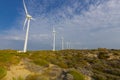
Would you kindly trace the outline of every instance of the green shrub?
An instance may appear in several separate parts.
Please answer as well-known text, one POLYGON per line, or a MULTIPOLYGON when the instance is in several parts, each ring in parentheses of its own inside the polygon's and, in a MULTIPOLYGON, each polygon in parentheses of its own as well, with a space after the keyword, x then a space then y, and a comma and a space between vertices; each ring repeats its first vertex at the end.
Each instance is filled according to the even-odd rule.
POLYGON ((100 59, 105 59, 109 58, 108 53, 106 52, 99 52, 98 57, 100 59))
POLYGON ((120 76, 120 69, 114 69, 116 68, 112 69, 107 69, 103 72, 110 74, 118 76, 120 76))
POLYGON ((104 75, 98 74, 96 74, 92 77, 96 80, 106 80, 106 77, 104 75))
POLYGON ((19 76, 17 79, 13 77, 13 79, 11 80, 26 80, 24 79, 23 78, 19 76))
POLYGON ((25 80, 48 80, 50 79, 46 76, 36 74, 34 75, 28 75, 25 80))
POLYGON ((32 61, 34 62, 33 63, 37 64, 35 65, 44 66, 49 66, 49 64, 46 60, 40 59, 36 59, 32 61))
POLYGON ((74 80, 85 80, 85 76, 82 74, 74 70, 73 70, 69 72, 74 78, 74 80))
POLYGON ((6 76, 7 72, 4 68, 0 67, 0 79, 1 79, 6 76))
POLYGON ((107 80, 106 75, 106 74, 98 70, 93 70, 94 75, 92 77, 93 79, 98 80, 107 80))
POLYGON ((68 68, 67 64, 66 64, 63 62, 59 62, 55 65, 57 65, 62 68, 68 68))
POLYGON ((18 57, 13 53, 0 53, 0 65, 8 67, 13 64, 18 64, 20 60, 19 57, 18 57))

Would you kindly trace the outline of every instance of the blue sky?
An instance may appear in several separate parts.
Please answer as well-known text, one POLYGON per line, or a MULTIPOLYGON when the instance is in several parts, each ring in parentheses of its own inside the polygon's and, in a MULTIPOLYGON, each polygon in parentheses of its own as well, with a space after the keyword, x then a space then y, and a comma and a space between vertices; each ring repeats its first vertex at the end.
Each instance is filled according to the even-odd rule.
POLYGON ((22 7, 22 3, 21 0, 10 1, 6 0, 1 0, 0 3, 0 12, 1 10, 0 17, 0 23, 1 27, 0 25, 0 30, 9 29, 12 25, 12 23, 13 25, 15 21, 18 16, 20 16, 19 12, 21 7, 22 7))
MULTIPOLYGON (((65 43, 65 48, 67 42, 71 43, 71 48, 77 49, 86 48, 97 48, 101 47, 108 48, 115 48, 119 49, 120 47, 120 19, 120 10, 119 12, 120 6, 120 1, 118 0, 25 0, 30 16, 31 14, 35 19, 35 21, 31 21, 28 45, 28 49, 32 50, 45 49, 52 49, 52 27, 55 27, 56 31, 57 31, 56 44, 57 49, 61 49, 61 38, 63 35, 65 43)), ((17 0, 13 1, 7 0, 1 0, 0 5, 0 12, 1 10, 0 17, 0 49, 23 49, 25 33, 25 30, 22 28, 25 17, 25 15, 23 7, 22 0, 17 0)))

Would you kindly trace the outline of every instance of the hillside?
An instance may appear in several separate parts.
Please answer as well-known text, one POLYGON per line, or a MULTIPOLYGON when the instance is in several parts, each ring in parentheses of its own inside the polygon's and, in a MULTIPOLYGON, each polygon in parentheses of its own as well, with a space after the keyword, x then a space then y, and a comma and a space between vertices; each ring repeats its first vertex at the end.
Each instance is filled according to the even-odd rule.
POLYGON ((26 53, 17 53, 17 51, 13 50, 0 50, 0 80, 120 80, 120 50, 113 50, 115 49, 110 50, 102 48, 98 49, 90 50, 63 50, 52 52, 54 51, 29 51, 26 53))

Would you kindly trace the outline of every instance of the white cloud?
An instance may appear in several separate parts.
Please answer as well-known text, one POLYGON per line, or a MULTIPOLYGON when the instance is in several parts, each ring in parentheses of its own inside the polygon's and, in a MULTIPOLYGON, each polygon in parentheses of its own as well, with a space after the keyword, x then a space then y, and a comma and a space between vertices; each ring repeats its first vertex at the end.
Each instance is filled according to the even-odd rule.
MULTIPOLYGON (((32 3, 37 3, 35 2, 31 3, 31 4, 33 8, 31 9, 29 9, 31 14, 34 14, 35 21, 31 21, 30 32, 28 46, 29 49, 44 49, 46 46, 46 49, 52 49, 52 29, 53 25, 56 29, 57 33, 57 47, 60 48, 61 41, 61 36, 64 36, 66 42, 72 42, 74 48, 96 48, 100 47, 113 48, 120 48, 120 35, 119 37, 120 31, 120 26, 119 28, 120 22, 120 1, 118 0, 110 0, 108 1, 103 3, 97 6, 92 5, 90 6, 88 11, 83 10, 80 15, 76 14, 74 11, 82 5, 77 2, 76 1, 73 7, 69 7, 64 6, 55 12, 57 13, 55 14, 48 14, 50 15, 46 17, 42 14, 41 16, 41 12, 45 9, 47 5, 45 5, 44 4, 43 9, 40 9, 42 5, 37 7, 32 3), (71 16, 68 16, 68 12, 69 14, 71 16), (54 21, 58 20, 57 21, 57 22, 54 21), (78 45, 76 44, 79 43, 78 45)), ((24 42, 23 42, 25 34, 25 31, 22 30, 22 27, 19 27, 20 30, 16 29, 12 29, 5 32, 7 34, 2 34, 0 39, 5 39, 10 42, 13 43, 11 40, 15 40, 19 42, 19 39, 21 42, 19 43, 15 43, 8 47, 10 48, 14 48, 15 45, 15 49, 21 49, 24 42), (18 45, 22 43, 22 45, 18 46, 18 45)), ((20 23, 24 22, 22 21, 24 20, 20 19, 20 23)), ((3 41, 0 43, 4 43, 3 41)), ((18 19, 17 23, 19 21, 18 19)), ((34 1, 36 0, 32 0, 34 1)))

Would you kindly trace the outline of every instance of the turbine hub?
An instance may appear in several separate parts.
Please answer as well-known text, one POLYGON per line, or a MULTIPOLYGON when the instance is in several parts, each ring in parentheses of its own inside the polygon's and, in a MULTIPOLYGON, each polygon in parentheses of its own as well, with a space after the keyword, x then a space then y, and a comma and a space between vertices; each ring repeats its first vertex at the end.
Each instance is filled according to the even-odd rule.
POLYGON ((56 33, 56 31, 53 31, 53 33, 56 33))
POLYGON ((32 16, 30 15, 26 15, 26 16, 28 19, 32 19, 32 16))

